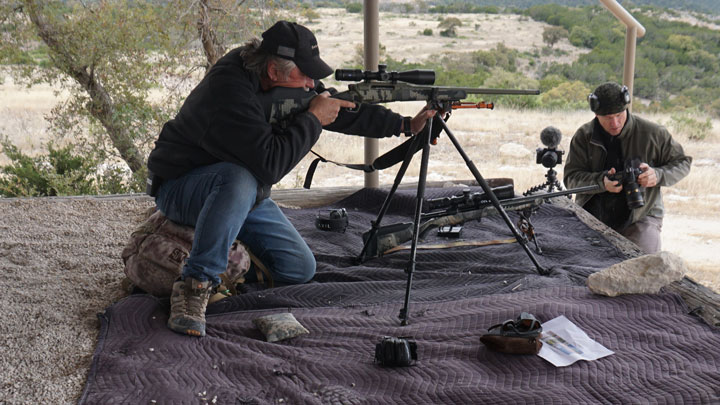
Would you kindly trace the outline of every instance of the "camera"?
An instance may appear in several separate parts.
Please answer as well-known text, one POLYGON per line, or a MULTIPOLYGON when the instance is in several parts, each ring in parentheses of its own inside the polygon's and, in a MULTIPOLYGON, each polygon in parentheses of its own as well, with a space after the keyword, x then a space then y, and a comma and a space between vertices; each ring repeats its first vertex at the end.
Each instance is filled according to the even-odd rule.
POLYGON ((632 209, 639 208, 644 206, 643 192, 643 188, 639 186, 637 179, 644 172, 639 168, 640 160, 636 158, 626 162, 623 170, 607 176, 611 181, 619 181, 622 185, 623 189, 622 190, 625 194, 628 208, 632 209))
POLYGON ((536 149, 536 163, 542 165, 547 168, 553 168, 558 164, 562 164, 562 156, 564 153, 564 151, 546 147, 547 148, 540 148, 536 149))
POLYGON ((385 336, 380 343, 376 343, 375 357, 375 361, 383 366, 394 367, 403 367, 412 365, 413 361, 417 360, 417 347, 416 342, 409 340, 405 337, 393 337, 385 336))
POLYGON ((545 167, 550 169, 562 163, 562 156, 565 152, 556 148, 560 143, 562 134, 557 128, 550 126, 542 130, 540 135, 541 141, 545 146, 545 148, 536 148, 536 163, 541 164, 545 167))

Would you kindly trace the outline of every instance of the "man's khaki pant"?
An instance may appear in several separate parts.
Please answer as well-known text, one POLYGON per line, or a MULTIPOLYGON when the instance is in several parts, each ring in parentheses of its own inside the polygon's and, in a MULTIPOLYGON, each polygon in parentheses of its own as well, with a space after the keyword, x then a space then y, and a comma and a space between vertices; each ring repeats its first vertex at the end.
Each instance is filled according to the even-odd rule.
POLYGON ((635 243, 645 252, 649 254, 659 252, 661 249, 661 240, 662 218, 651 216, 645 216, 645 217, 634 223, 621 233, 625 237, 635 243))

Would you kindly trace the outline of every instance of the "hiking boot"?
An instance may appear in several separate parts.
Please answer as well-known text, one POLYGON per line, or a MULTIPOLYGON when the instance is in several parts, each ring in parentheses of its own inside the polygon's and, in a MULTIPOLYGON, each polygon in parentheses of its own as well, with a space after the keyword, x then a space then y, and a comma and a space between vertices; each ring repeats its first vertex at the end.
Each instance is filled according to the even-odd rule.
POLYGON ((168 322, 168 327, 175 332, 195 336, 205 336, 205 313, 212 286, 210 281, 201 282, 188 276, 185 280, 176 280, 173 285, 171 299, 171 310, 168 322))

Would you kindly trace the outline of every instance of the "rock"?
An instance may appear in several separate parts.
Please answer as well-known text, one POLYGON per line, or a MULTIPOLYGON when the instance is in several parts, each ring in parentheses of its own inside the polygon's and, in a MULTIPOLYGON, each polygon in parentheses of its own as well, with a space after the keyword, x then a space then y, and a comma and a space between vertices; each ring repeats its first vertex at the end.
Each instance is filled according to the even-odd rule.
POLYGON ((664 251, 659 253, 646 255, 620 262, 599 272, 589 275, 587 282, 587 286, 593 293, 612 297, 625 294, 654 294, 659 292, 661 288, 675 281, 681 280, 686 273, 687 267, 683 259, 676 255, 669 252, 664 251))
POLYGON ((499 151, 500 155, 504 157, 519 158, 526 158, 533 155, 533 153, 522 145, 516 143, 510 142, 500 146, 499 151))

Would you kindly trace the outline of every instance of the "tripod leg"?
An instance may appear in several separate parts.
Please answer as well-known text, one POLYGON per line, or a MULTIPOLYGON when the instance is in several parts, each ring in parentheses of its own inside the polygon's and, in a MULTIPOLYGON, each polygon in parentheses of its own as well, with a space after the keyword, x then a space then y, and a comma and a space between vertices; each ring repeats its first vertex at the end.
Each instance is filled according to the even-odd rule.
POLYGON ((407 280, 404 305, 400 312, 399 317, 403 326, 408 325, 409 311, 409 301, 412 284, 413 273, 415 269, 417 245, 419 237, 419 231, 426 184, 427 172, 430 148, 430 135, 432 132, 432 117, 427 123, 428 128, 427 135, 422 139, 423 145, 421 164, 416 197, 416 205, 415 209, 413 233, 411 245, 410 256, 406 270, 407 276, 407 280))
POLYGON ((493 192, 474 164, 470 159, 454 136, 445 122, 441 120, 441 125, 451 141, 462 157, 466 164, 478 183, 486 194, 490 199, 493 205, 526 253, 535 266, 540 275, 547 275, 548 273, 540 264, 527 245, 527 239, 522 236, 511 221, 506 212, 493 192))
POLYGON ((419 145, 422 140, 421 137, 416 137, 410 145, 407 151, 402 164, 396 175, 394 182, 388 194, 385 199, 376 219, 377 220, 371 222, 371 229, 368 237, 364 244, 361 252, 357 258, 357 261, 361 263, 365 261, 368 248, 371 242, 376 236, 382 220, 397 189, 402 180, 415 152, 417 152, 419 145))

